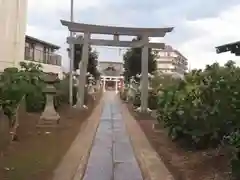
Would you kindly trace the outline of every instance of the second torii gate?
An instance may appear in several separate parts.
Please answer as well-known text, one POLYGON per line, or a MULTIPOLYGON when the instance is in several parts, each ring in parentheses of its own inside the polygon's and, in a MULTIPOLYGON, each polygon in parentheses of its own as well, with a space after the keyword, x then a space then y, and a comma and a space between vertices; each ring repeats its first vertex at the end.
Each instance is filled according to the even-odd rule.
POLYGON ((141 28, 123 27, 107 26, 87 24, 73 22, 61 20, 62 26, 67 26, 70 32, 76 32, 85 33, 83 38, 68 37, 66 41, 70 44, 83 44, 82 59, 80 68, 79 85, 78 89, 79 95, 78 104, 77 102, 77 107, 81 108, 84 104, 84 87, 86 82, 85 75, 87 72, 88 61, 89 55, 88 49, 89 45, 106 46, 131 47, 134 48, 142 48, 142 56, 141 60, 142 74, 142 79, 141 102, 141 111, 146 113, 148 106, 148 60, 149 48, 159 49, 163 49, 166 45, 163 43, 149 43, 149 37, 163 37, 174 29, 172 27, 168 28, 141 28), (140 36, 143 38, 138 41, 120 41, 119 38, 120 35, 131 36, 140 36), (100 34, 113 35, 113 40, 95 39, 91 39, 91 34, 100 34))

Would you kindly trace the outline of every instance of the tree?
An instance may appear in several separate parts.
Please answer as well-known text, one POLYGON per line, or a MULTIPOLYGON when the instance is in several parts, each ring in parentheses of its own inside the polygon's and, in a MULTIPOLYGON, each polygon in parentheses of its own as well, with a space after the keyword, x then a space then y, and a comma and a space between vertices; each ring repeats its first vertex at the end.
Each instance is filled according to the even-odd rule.
MULTIPOLYGON (((130 77, 141 73, 141 56, 142 48, 131 48, 125 53, 123 58, 124 60, 124 67, 125 71, 124 72, 124 76, 126 81, 129 81, 130 77)), ((156 59, 158 56, 157 52, 149 48, 148 63, 148 72, 151 73, 155 71, 156 69, 156 59)), ((135 39, 132 40, 135 41, 141 40, 141 37, 138 37, 135 39)))
POLYGON ((42 109, 45 103, 44 98, 42 91, 45 85, 41 78, 44 74, 42 70, 42 66, 39 64, 32 63, 20 62, 20 69, 13 67, 4 69, 4 71, 1 75, 0 82, 0 104, 3 108, 4 112, 9 118, 11 120, 19 103, 25 94, 26 96, 26 107, 27 111, 43 110, 42 109))
MULTIPOLYGON (((95 78, 98 78, 99 77, 99 73, 97 69, 98 61, 98 53, 95 49, 94 51, 90 45, 89 47, 89 57, 87 71, 91 73, 95 78)), ((79 67, 79 62, 81 61, 82 55, 82 51, 83 45, 76 44, 74 47, 74 70, 78 69, 79 67)))
POLYGON ((152 87, 155 92, 158 92, 172 85, 179 83, 181 80, 181 78, 176 78, 170 74, 165 74, 161 72, 157 71, 155 73, 154 71, 154 76, 151 81, 151 83, 152 87))

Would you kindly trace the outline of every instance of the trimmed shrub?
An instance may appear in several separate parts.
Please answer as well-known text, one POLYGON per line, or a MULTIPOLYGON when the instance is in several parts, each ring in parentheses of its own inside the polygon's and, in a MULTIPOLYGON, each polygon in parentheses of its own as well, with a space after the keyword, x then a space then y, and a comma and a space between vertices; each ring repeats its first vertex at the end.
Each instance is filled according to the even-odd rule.
POLYGON ((239 134, 240 124, 239 118, 240 114, 240 68, 235 66, 234 62, 230 61, 224 65, 226 66, 220 66, 216 63, 210 66, 208 66, 203 70, 195 70, 185 75, 185 79, 175 84, 164 89, 162 95, 159 96, 158 109, 158 120, 163 122, 164 126, 168 129, 169 135, 173 140, 177 140, 184 143, 184 144, 193 148, 200 149, 204 148, 215 147, 221 144, 223 139, 225 139, 225 144, 232 147, 232 168, 233 172, 240 172, 240 160, 239 156, 240 148, 239 140, 240 138, 239 134))

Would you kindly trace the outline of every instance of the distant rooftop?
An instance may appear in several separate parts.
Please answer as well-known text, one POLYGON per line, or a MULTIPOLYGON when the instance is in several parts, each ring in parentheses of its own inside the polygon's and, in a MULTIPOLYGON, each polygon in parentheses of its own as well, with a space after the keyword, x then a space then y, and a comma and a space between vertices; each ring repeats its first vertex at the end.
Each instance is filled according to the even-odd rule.
POLYGON ((240 56, 240 41, 238 41, 236 42, 230 43, 219 46, 216 47, 216 51, 218 54, 221 53, 230 51, 230 52, 235 54, 236 56, 240 56))
POLYGON ((31 36, 26 35, 25 38, 26 41, 32 41, 40 43, 48 46, 53 48, 54 49, 58 50, 59 48, 60 50, 60 46, 47 42, 33 37, 31 36))

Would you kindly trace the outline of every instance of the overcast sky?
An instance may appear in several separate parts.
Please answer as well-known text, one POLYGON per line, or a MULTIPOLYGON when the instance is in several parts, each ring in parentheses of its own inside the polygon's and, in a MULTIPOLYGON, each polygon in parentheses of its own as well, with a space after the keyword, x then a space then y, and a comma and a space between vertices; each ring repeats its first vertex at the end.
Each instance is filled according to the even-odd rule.
MULTIPOLYGON (((223 63, 230 59, 235 60, 240 63, 240 59, 229 53, 220 54, 216 54, 214 47, 226 43, 240 40, 240 0, 234 0, 170 0, 172 1, 159 0, 75 0, 74 13, 74 20, 77 22, 93 24, 123 26, 146 27, 165 27, 170 26, 175 28, 173 32, 168 34, 164 39, 165 43, 172 46, 180 51, 183 55, 187 57, 192 68, 201 68, 208 64, 216 61, 223 63)), ((60 52, 63 56, 64 66, 67 70, 69 66, 67 56, 65 51, 67 47, 66 38, 69 34, 66 28, 60 24, 60 19, 70 20, 70 0, 29 0, 28 11, 28 17, 27 34, 61 46, 60 52)), ((104 61, 121 61, 122 55, 117 48, 106 48, 102 47, 97 49, 99 53, 99 60, 104 61)))

